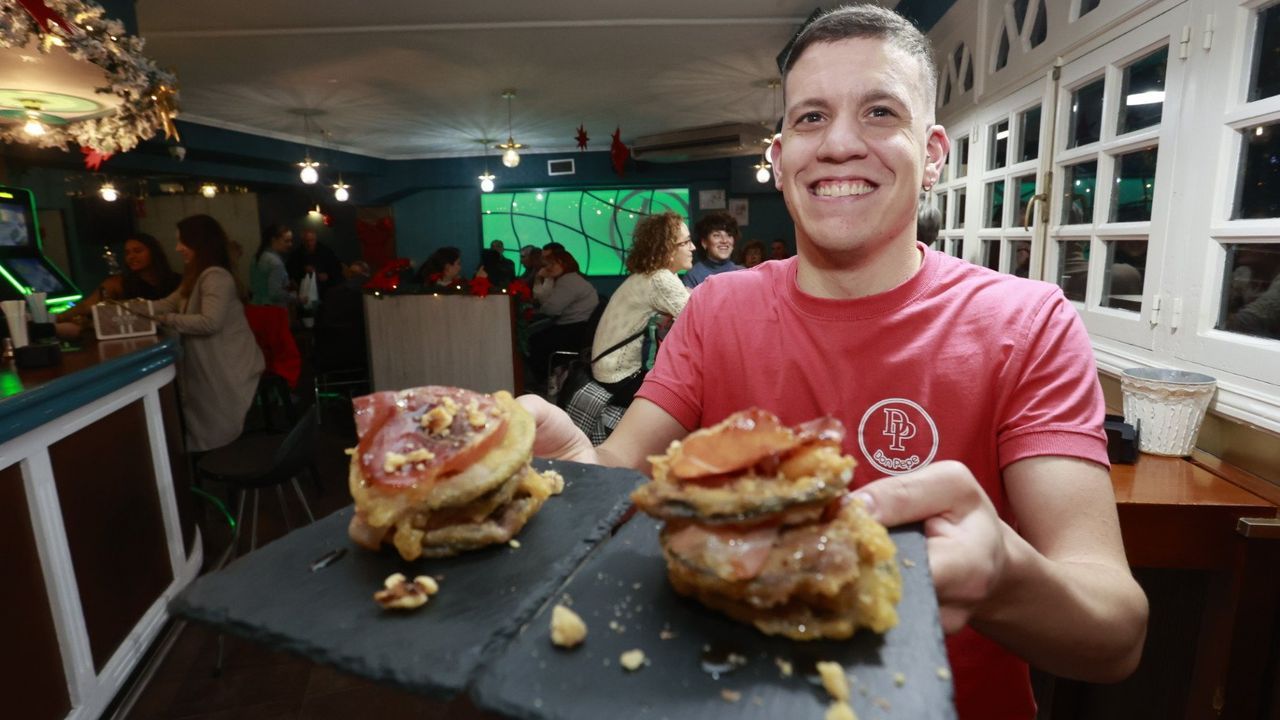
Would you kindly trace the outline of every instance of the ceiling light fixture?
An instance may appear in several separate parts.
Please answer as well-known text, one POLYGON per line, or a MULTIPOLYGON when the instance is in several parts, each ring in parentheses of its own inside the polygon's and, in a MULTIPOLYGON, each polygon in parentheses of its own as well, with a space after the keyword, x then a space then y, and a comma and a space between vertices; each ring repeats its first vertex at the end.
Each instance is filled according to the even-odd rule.
POLYGON ((339 202, 345 202, 350 198, 349 190, 350 186, 344 182, 341 175, 339 177, 338 183, 333 185, 335 200, 339 202))
POLYGON ((217 186, 212 183, 203 183, 200 188, 200 194, 206 198, 214 198, 218 192, 217 186))
POLYGON ((487 193, 492 192, 495 188, 495 177, 489 170, 487 164, 487 151, 492 140, 488 139, 481 139, 479 141, 484 149, 484 172, 478 178, 480 182, 480 188, 482 192, 487 193))
POLYGON ((313 116, 323 114, 322 110, 310 108, 298 108, 287 111, 293 114, 302 116, 304 123, 304 161, 295 164, 300 168, 299 177, 304 184, 313 185, 319 181, 319 174, 317 169, 321 163, 311 160, 309 147, 313 116))
POLYGON ((518 150, 524 148, 523 144, 516 142, 513 137, 512 126, 512 114, 511 101, 516 95, 516 90, 509 89, 502 92, 502 97, 507 100, 508 108, 508 124, 509 136, 507 142, 496 145, 496 149, 503 149, 502 162, 507 168, 516 168, 520 162, 520 157, 518 150))
POLYGON ((115 202, 119 197, 119 191, 109 182, 102 185, 99 189, 99 194, 102 199, 107 202, 115 202))
POLYGON ((767 121, 761 124, 766 127, 766 136, 761 141, 763 148, 761 160, 753 166, 757 182, 763 184, 770 181, 772 166, 769 160, 770 151, 774 140, 774 130, 779 119, 778 110, 778 90, 781 86, 781 82, 776 79, 770 79, 767 84, 771 91, 773 124, 767 121))
POLYGON ((322 212, 319 204, 316 204, 312 209, 308 211, 308 216, 314 218, 318 218, 322 217, 322 212))
POLYGON ((45 134, 47 129, 44 123, 33 113, 28 113, 28 118, 24 126, 24 132, 29 135, 35 137, 41 136, 45 134))

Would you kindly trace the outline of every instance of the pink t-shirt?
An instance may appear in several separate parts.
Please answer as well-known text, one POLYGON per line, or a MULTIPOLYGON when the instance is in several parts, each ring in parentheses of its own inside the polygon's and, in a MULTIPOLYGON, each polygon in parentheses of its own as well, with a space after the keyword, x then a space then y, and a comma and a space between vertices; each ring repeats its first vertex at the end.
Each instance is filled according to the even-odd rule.
MULTIPOLYGON (((769 410, 791 425, 827 414, 841 419, 849 430, 843 450, 858 459, 854 486, 946 459, 964 462, 987 491, 1001 517, 1014 528, 1000 470, 1019 459, 1048 455, 1077 457, 1108 467, 1103 421, 1104 407, 1091 346, 1078 314, 1056 286, 987 270, 920 245, 925 258, 917 274, 886 293, 852 300, 822 299, 802 293, 796 284, 796 258, 711 277, 698 288, 662 345, 657 361, 637 395, 655 403, 690 430, 715 424, 733 412, 753 406, 769 410)), ((1032 718, 1035 713, 1026 663, 969 628, 947 639, 961 718, 1032 718)))

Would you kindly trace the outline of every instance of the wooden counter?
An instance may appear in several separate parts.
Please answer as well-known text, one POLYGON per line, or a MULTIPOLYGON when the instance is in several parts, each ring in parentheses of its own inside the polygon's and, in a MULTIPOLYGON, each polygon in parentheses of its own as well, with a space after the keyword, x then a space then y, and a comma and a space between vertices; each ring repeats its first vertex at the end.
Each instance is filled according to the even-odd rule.
POLYGON ((137 666, 168 618, 167 602, 192 580, 202 564, 201 542, 193 520, 175 384, 176 340, 153 338, 85 343, 81 348, 65 350, 59 365, 32 370, 0 365, 0 570, 0 632, 7 640, 0 647, 0 665, 6 668, 6 688, 17 688, 5 708, 6 716, 46 720, 99 717, 137 666))

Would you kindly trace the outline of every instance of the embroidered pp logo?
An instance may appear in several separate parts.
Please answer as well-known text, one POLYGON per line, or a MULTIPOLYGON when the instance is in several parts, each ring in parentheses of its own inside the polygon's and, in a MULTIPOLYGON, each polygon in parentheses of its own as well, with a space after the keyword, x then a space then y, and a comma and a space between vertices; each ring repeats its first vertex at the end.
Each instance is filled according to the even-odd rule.
POLYGON ((877 403, 866 411, 861 420, 858 431, 859 445, 865 458, 877 468, 888 474, 903 474, 920 468, 930 463, 936 454, 938 446, 938 436, 936 424, 926 411, 918 404, 910 400, 899 398, 890 398, 877 403))

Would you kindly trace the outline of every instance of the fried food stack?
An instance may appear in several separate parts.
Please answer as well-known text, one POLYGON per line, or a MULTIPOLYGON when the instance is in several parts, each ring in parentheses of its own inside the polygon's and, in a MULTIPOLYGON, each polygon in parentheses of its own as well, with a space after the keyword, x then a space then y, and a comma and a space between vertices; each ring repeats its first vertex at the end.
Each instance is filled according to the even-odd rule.
POLYGON ((643 512, 666 521, 660 539, 674 589, 767 634, 802 640, 848 638, 861 626, 882 633, 897 623, 896 604, 901 595, 901 580, 895 559, 896 549, 885 528, 873 519, 847 491, 856 462, 839 450, 846 430, 838 420, 824 417, 790 429, 768 412, 750 408, 672 444, 665 455, 651 457, 653 480, 633 492, 632 499, 643 512))
POLYGON ((530 465, 535 424, 533 418, 506 391, 487 395, 453 387, 429 386, 395 392, 379 392, 354 399, 359 444, 352 454, 348 484, 357 508, 349 526, 349 534, 356 543, 373 550, 391 542, 405 560, 446 556, 511 540, 549 497, 563 491, 563 479, 555 471, 537 472, 530 465))

